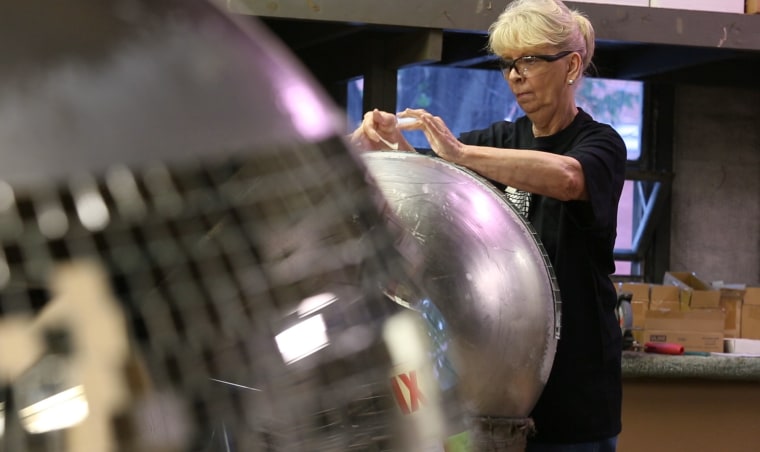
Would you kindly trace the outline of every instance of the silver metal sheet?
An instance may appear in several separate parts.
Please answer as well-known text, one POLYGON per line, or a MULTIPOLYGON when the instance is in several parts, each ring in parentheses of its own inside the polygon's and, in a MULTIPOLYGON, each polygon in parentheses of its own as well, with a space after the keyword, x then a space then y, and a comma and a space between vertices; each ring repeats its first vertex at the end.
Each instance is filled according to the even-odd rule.
POLYGON ((554 357, 559 329, 559 295, 550 264, 532 229, 491 184, 475 174, 437 158, 407 152, 372 152, 365 154, 365 161, 388 204, 387 217, 407 235, 403 243, 415 243, 421 258, 416 270, 421 285, 443 316, 454 344, 453 359, 461 378, 461 391, 470 410, 481 415, 516 417, 527 417, 546 383, 554 357))

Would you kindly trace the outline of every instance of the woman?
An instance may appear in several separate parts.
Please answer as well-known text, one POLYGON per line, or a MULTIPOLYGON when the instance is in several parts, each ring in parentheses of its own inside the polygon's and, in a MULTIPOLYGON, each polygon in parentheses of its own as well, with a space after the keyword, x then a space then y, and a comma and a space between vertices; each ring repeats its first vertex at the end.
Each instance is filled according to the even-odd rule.
POLYGON ((594 49, 594 30, 587 18, 556 0, 514 0, 489 29, 489 49, 501 59, 504 75, 525 115, 512 122, 500 121, 485 129, 454 136, 441 119, 423 110, 406 110, 398 116, 414 120, 399 126, 395 114, 378 111, 368 112, 350 139, 361 149, 384 149, 384 142, 398 143, 399 149, 414 150, 402 134, 402 130, 422 129, 433 151, 442 158, 475 171, 505 189, 537 231, 554 267, 562 298, 562 330, 551 375, 532 414, 537 433, 529 439, 528 451, 614 451, 621 426, 621 332, 614 312, 617 296, 609 275, 614 272, 613 250, 616 234, 617 207, 624 180, 626 150, 623 140, 610 126, 597 122, 575 105, 575 88, 591 61, 594 49))

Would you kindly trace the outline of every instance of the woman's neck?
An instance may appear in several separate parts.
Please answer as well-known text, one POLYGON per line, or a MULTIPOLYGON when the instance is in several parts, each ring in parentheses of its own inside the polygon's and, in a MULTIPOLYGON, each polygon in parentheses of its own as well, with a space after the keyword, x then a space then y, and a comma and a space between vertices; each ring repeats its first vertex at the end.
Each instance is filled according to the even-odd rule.
POLYGON ((530 117, 532 124, 534 137, 538 137, 551 136, 567 128, 573 121, 578 112, 578 108, 574 105, 572 105, 567 108, 555 111, 553 115, 545 118, 535 117, 530 117))

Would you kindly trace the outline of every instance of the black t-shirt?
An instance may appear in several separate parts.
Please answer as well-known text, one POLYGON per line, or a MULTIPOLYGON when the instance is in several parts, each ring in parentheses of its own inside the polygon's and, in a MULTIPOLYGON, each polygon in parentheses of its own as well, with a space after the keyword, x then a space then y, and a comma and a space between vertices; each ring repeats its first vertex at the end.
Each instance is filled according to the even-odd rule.
POLYGON ((549 256, 557 278, 562 302, 561 333, 550 377, 531 415, 538 431, 531 441, 557 443, 586 442, 616 436, 621 430, 621 332, 615 313, 617 298, 614 286, 609 277, 614 271, 613 249, 616 236, 617 208, 624 181, 626 154, 625 144, 617 132, 608 125, 596 122, 581 109, 568 128, 552 136, 536 138, 532 132, 532 124, 527 117, 518 118, 515 122, 498 122, 485 129, 462 134, 460 139, 464 144, 545 151, 573 157, 581 163, 589 197, 589 201, 563 201, 533 194, 531 199, 529 218, 549 256))

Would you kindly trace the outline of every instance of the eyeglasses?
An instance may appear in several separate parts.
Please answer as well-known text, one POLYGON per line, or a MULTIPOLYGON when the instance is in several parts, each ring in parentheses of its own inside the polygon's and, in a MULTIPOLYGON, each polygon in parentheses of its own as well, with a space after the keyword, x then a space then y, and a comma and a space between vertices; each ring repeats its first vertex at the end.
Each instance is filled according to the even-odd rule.
POLYGON ((526 77, 530 74, 535 74, 537 69, 541 64, 543 62, 553 62, 577 51, 566 50, 552 55, 526 55, 513 60, 509 59, 499 59, 499 65, 505 78, 508 78, 511 71, 514 68, 519 75, 526 77))

